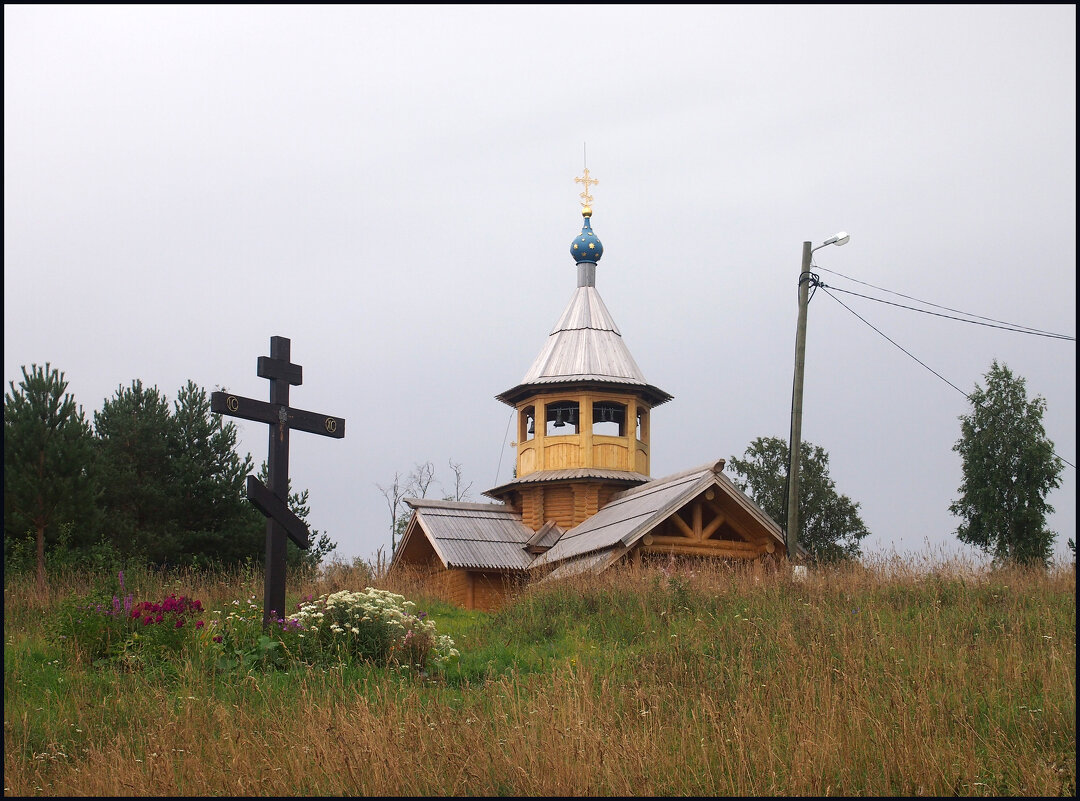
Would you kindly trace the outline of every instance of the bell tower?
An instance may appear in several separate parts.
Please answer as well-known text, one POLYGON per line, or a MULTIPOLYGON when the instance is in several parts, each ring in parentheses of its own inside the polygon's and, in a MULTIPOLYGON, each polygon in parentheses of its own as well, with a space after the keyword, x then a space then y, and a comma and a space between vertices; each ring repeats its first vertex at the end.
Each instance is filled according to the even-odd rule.
POLYGON ((516 410, 516 469, 513 481, 483 493, 512 506, 535 532, 550 522, 565 530, 594 515, 616 492, 650 480, 650 416, 652 409, 673 397, 647 382, 634 360, 596 288, 597 265, 603 255, 603 246, 591 227, 592 207, 589 186, 598 183, 586 170, 574 181, 584 184, 582 207, 583 226, 569 248, 577 269, 577 288, 534 362, 519 384, 495 397, 516 410))

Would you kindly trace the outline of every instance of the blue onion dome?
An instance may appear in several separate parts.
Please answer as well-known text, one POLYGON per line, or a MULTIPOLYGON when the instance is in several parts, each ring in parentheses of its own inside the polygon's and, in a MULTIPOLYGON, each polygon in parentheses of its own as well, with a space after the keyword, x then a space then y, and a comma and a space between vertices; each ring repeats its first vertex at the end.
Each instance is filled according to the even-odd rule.
POLYGON ((570 250, 572 256, 577 263, 588 262, 597 263, 603 255, 603 247, 599 239, 592 231, 590 221, 592 211, 589 206, 584 206, 582 212, 584 223, 580 234, 573 240, 570 250))

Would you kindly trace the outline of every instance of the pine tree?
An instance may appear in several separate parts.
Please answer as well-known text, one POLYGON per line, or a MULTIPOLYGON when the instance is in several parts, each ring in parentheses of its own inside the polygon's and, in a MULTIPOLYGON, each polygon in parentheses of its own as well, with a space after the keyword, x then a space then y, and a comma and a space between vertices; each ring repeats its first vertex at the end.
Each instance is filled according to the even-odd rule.
POLYGON ((95 487, 92 462, 93 452, 92 435, 82 409, 68 392, 64 374, 46 364, 44 368, 33 365, 28 373, 24 365, 18 389, 11 381, 4 399, 4 514, 6 538, 19 538, 28 526, 34 532, 36 549, 36 579, 39 590, 45 589, 45 546, 47 538, 55 539, 59 523, 72 522, 88 537, 93 530, 95 487))
POLYGON ((175 507, 174 458, 169 448, 176 442, 168 401, 156 387, 145 388, 140 380, 134 380, 129 388, 119 387, 112 398, 104 402, 102 409, 93 416, 100 458, 102 489, 102 506, 107 522, 106 532, 120 552, 129 555, 137 554, 152 564, 170 564, 179 560, 180 544, 173 518, 175 507))
MULTIPOLYGON (((179 391, 171 410, 164 394, 136 379, 128 388, 121 387, 94 417, 103 486, 102 503, 117 550, 156 565, 261 563, 265 560, 265 519, 246 499, 246 478, 253 468, 250 454, 241 458, 236 450, 237 432, 235 424, 212 412, 206 391, 190 380, 179 391)), ((314 531, 310 550, 302 552, 290 543, 289 563, 315 565, 336 546, 325 533, 314 531)), ((307 492, 289 494, 289 507, 304 520, 308 513, 307 492)))
POLYGON ((235 424, 212 412, 207 392, 190 380, 177 394, 169 432, 169 448, 174 487, 172 518, 176 528, 180 559, 185 562, 206 561, 228 564, 258 558, 263 541, 262 517, 246 501, 245 481, 253 466, 250 455, 241 458, 237 452, 237 429, 235 424))

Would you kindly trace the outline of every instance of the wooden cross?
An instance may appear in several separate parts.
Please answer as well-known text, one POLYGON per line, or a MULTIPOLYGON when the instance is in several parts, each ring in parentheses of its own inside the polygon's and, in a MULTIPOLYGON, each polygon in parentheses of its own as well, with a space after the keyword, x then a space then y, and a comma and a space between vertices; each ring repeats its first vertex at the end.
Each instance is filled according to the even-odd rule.
POLYGON ((580 195, 584 202, 583 206, 591 206, 593 197, 589 193, 589 184, 599 184, 598 179, 593 179, 589 177, 589 171, 586 166, 584 169, 584 177, 575 177, 573 181, 584 184, 584 191, 580 195))
POLYGON ((302 384, 302 366, 290 363, 290 339, 274 335, 271 340, 269 357, 258 357, 257 376, 270 379, 270 402, 266 403, 220 391, 211 393, 211 412, 269 424, 268 487, 251 474, 247 478, 247 497, 267 518, 263 623, 266 627, 271 619, 285 617, 285 575, 286 535, 301 549, 309 548, 309 532, 305 523, 288 508, 288 483, 289 430, 293 429, 335 438, 343 438, 345 434, 345 419, 289 407, 289 386, 302 384))

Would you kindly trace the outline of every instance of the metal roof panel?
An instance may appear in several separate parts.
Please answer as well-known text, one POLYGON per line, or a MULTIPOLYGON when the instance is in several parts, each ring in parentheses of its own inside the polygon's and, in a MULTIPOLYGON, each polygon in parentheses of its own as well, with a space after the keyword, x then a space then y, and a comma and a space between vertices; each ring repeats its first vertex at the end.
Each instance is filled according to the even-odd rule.
POLYGON ((446 501, 428 501, 424 499, 408 499, 408 503, 415 508, 419 524, 449 567, 525 570, 534 558, 523 547, 534 532, 523 524, 515 512, 501 504, 481 504, 446 501))
POLYGON ((563 330, 582 329, 590 328, 609 331, 621 336, 618 328, 594 286, 585 286, 577 288, 570 302, 557 323, 550 333, 555 334, 563 330))
POLYGON ((528 384, 544 381, 594 379, 646 385, 647 381, 631 355, 615 323, 594 286, 581 286, 576 289, 569 303, 521 383, 528 384))
POLYGON ((450 539, 440 541, 449 568, 473 568, 526 570, 534 557, 518 543, 450 539))
POLYGON ((595 572, 600 572, 613 562, 627 550, 622 547, 617 547, 596 552, 563 562, 550 573, 543 577, 540 581, 547 581, 560 579, 590 571, 595 572))

